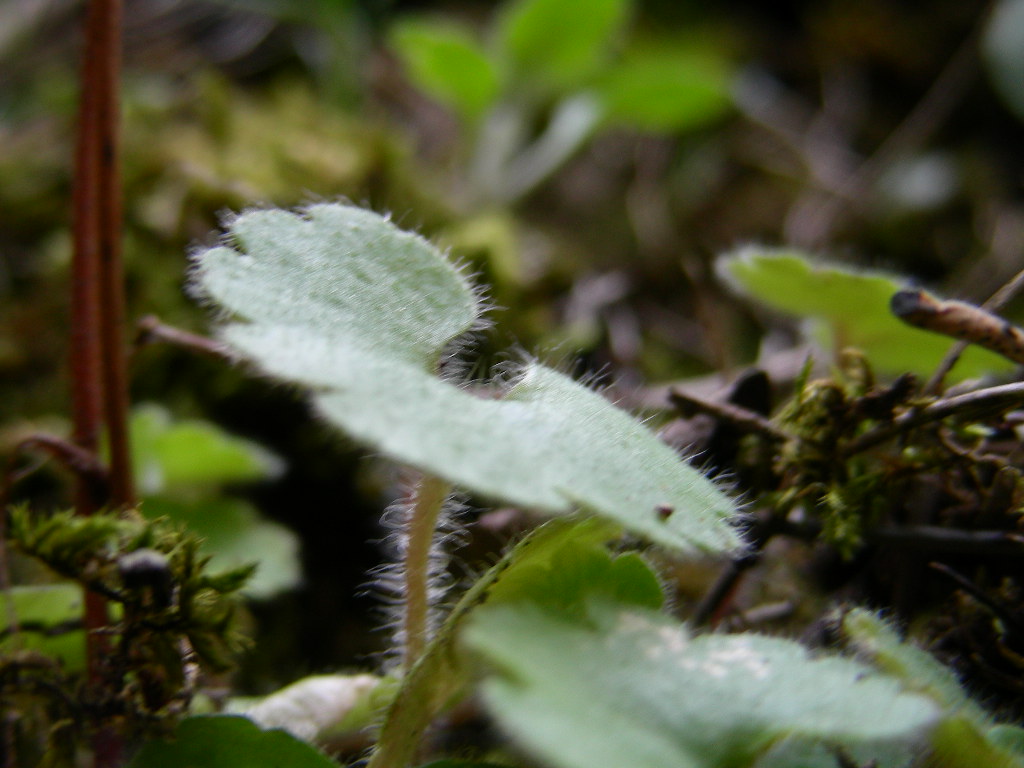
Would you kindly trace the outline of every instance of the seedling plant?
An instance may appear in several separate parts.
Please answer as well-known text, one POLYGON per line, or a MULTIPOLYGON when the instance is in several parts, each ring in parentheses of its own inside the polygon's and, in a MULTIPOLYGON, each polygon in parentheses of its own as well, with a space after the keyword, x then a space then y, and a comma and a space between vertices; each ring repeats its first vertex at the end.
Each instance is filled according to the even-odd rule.
MULTIPOLYGON (((211 487, 274 472, 275 459, 197 424, 175 424, 157 407, 127 415, 117 252, 118 227, 113 30, 119 8, 97 1, 90 26, 96 56, 85 74, 76 257, 76 433, 71 443, 38 435, 22 447, 53 452, 73 470, 79 484, 77 513, 45 516, 20 507, 9 511, 2 544, 44 565, 63 580, 47 589, 5 587, 0 676, 4 714, 28 714, 50 765, 73 765, 85 754, 102 767, 335 765, 320 747, 339 734, 367 733, 369 768, 420 766, 687 767, 1024 766, 1024 732, 971 700, 951 670, 898 634, 895 624, 864 607, 840 606, 829 623, 827 649, 754 632, 706 632, 727 610, 731 592, 775 537, 826 542, 847 560, 862 555, 873 538, 906 534, 904 503, 885 490, 938 478, 949 495, 1002 521, 1021 507, 1020 465, 999 441, 1023 392, 1016 382, 945 394, 944 379, 1005 372, 1022 336, 987 311, 908 291, 900 280, 821 266, 800 254, 748 250, 719 260, 722 277, 749 298, 804 317, 836 366, 821 378, 809 363, 778 408, 715 403, 678 389, 670 394, 681 415, 710 414, 729 435, 699 461, 690 462, 645 423, 564 372, 522 352, 486 376, 473 365, 473 344, 488 328, 485 291, 435 245, 371 210, 345 203, 318 203, 294 210, 254 208, 226 218, 220 244, 193 252, 190 291, 214 317, 214 340, 187 336, 151 321, 146 333, 216 355, 300 391, 318 417, 349 440, 401 467, 407 488, 390 509, 394 561, 378 572, 375 588, 393 604, 391 653, 378 667, 302 679, 259 701, 216 701, 199 693, 244 645, 236 596, 295 583, 294 561, 283 553, 267 582, 213 547, 219 568, 181 519, 218 541, 211 487), (466 505, 514 507, 530 522, 493 566, 454 585, 447 567, 466 505), (728 565, 687 624, 667 599, 666 566, 712 557, 728 565), (443 717, 462 709, 496 724, 502 736, 457 761, 434 736, 443 717), (954 368, 937 330, 979 344, 954 368), (54 618, 85 613, 84 633, 53 632, 54 618), (215 472, 179 459, 191 449, 217 459, 215 472), (177 483, 187 487, 188 507, 161 495, 177 483), (964 322, 935 321, 952 308, 964 322)), ((604 124, 624 115, 661 129, 682 117, 636 110, 624 72, 662 71, 664 62, 649 51, 612 72, 606 66, 629 11, 623 2, 589 3, 577 50, 537 47, 553 16, 580 4, 526 0, 510 4, 495 18, 490 50, 462 31, 446 35, 412 22, 396 30, 394 40, 416 78, 455 108, 478 139, 469 185, 487 203, 509 203, 540 184, 604 124), (457 61, 478 63, 476 82, 443 76, 457 61), (538 137, 526 131, 541 113, 549 120, 538 137)), ((989 613, 992 655, 1020 671, 1019 612, 947 567, 989 613)), ((697 122, 722 110, 721 90, 697 90, 697 122)), ((253 510, 233 505, 231 519, 253 524, 253 510)))

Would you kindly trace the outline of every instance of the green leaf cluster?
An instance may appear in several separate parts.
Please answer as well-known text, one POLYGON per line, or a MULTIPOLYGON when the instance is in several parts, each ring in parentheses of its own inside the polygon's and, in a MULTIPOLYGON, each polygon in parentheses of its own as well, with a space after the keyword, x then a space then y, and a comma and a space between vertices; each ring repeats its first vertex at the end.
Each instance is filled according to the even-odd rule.
MULTIPOLYGON (((837 756, 890 768, 909 765, 921 758, 957 768, 973 753, 987 766, 1015 765, 1019 731, 993 723, 959 691, 949 674, 868 621, 848 626, 867 661, 831 654, 813 654, 793 641, 750 634, 700 636, 659 611, 664 600, 657 577, 640 553, 619 551, 622 530, 675 550, 720 552, 738 547, 731 502, 634 419, 570 378, 531 360, 501 380, 469 386, 437 374, 445 359, 481 322, 482 302, 467 281, 431 244, 369 211, 325 203, 298 212, 252 211, 231 219, 226 244, 196 253, 196 288, 225 316, 221 338, 264 374, 304 386, 319 414, 352 438, 394 459, 489 499, 558 516, 529 535, 467 590, 433 638, 382 696, 390 699, 370 768, 408 767, 431 720, 481 681, 482 698, 495 719, 520 747, 547 765, 570 768, 629 765, 710 768, 834 765, 837 756)), ((883 339, 870 303, 892 292, 891 282, 830 271, 819 274, 800 258, 748 256, 723 263, 739 283, 748 278, 766 295, 786 284, 798 290, 777 300, 784 307, 841 323, 841 339, 883 339), (867 320, 859 325, 853 310, 867 306, 867 320)), ((853 398, 871 395, 867 380, 853 398)))
POLYGON ((635 39, 628 33, 634 5, 628 0, 509 0, 496 11, 486 31, 480 34, 447 20, 409 19, 395 26, 390 41, 416 86, 454 111, 472 132, 475 145, 470 174, 475 193, 484 195, 488 201, 507 202, 523 196, 547 177, 598 131, 614 125, 655 132, 674 132, 704 127, 722 116, 731 106, 730 88, 733 68, 723 45, 708 45, 706 30, 681 39, 655 40, 635 39), (531 125, 546 124, 538 134, 531 125))

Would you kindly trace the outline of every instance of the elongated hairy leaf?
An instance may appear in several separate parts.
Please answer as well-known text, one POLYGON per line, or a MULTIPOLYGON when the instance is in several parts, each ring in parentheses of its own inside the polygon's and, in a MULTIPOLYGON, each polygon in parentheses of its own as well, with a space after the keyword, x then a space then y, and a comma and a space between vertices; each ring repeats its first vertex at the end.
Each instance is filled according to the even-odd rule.
POLYGON ((348 205, 315 205, 300 213, 253 211, 230 221, 230 244, 199 253, 196 280, 203 293, 234 318, 220 330, 225 341, 268 374, 309 387, 320 413, 354 439, 395 459, 492 499, 555 514, 580 508, 607 517, 659 544, 684 549, 721 550, 736 547, 739 541, 729 519, 735 512, 732 502, 634 418, 561 373, 531 362, 495 397, 480 397, 434 375, 447 344, 479 322, 481 310, 477 296, 462 275, 425 239, 400 230, 379 215, 348 205))
POLYGON ((1024 763, 1021 747, 1024 742, 1024 730, 1009 724, 996 725, 994 719, 969 697, 951 669, 944 666, 928 652, 901 638, 893 626, 865 609, 854 609, 845 616, 842 623, 843 632, 854 649, 874 666, 900 681, 905 689, 928 697, 943 710, 945 717, 930 741, 935 763, 951 768, 971 766, 978 768, 1020 768, 1024 763))

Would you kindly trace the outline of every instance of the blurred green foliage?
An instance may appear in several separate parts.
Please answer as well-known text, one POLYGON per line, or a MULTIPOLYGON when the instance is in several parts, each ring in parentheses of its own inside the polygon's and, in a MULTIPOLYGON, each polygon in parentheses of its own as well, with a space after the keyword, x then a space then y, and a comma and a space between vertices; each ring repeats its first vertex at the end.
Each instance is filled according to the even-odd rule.
POLYGON ((283 525, 262 519, 258 511, 250 502, 225 495, 224 486, 273 478, 283 471, 280 460, 255 444, 228 435, 211 423, 195 420, 173 422, 165 408, 151 404, 138 407, 131 417, 130 436, 142 512, 150 519, 165 518, 183 526, 203 539, 203 553, 210 555, 213 568, 226 569, 255 564, 256 570, 242 591, 249 597, 266 598, 297 586, 301 579, 298 537, 283 525))
POLYGON ((411 19, 397 25, 390 39, 416 85, 451 109, 464 121, 472 148, 467 162, 468 206, 473 209, 517 202, 546 180, 603 129, 617 125, 664 133, 703 127, 721 118, 729 108, 732 62, 720 40, 713 44, 695 34, 674 39, 638 39, 627 34, 635 5, 629 0, 510 0, 495 11, 482 43, 473 31, 446 20, 411 19))

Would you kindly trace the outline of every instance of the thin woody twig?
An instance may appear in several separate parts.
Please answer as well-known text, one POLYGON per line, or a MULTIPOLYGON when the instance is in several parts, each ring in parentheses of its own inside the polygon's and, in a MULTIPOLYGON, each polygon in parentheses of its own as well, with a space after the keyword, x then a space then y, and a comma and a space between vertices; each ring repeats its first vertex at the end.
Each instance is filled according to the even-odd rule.
POLYGON ((23 477, 22 473, 15 472, 12 465, 18 455, 28 450, 39 450, 58 460, 74 473, 89 489, 91 501, 97 508, 105 504, 109 491, 109 471, 102 461, 93 453, 67 440, 52 435, 36 434, 28 437, 18 443, 12 451, 8 469, 3 480, 2 493, 0 493, 0 503, 5 509, 10 497, 10 485, 23 477))
MULTIPOLYGON (((982 309, 993 313, 998 312, 1024 287, 1024 270, 1021 270, 981 305, 982 309)), ((968 345, 968 341, 960 341, 952 346, 926 385, 924 391, 929 394, 937 394, 946 376, 956 363, 968 345)))
POLYGON ((894 315, 909 325, 964 340, 995 352, 1015 362, 1024 364, 1024 330, 980 307, 965 302, 953 300, 940 300, 925 291, 908 289, 899 291, 891 298, 891 310, 894 315))
POLYGON ((842 451, 842 458, 846 458, 886 441, 908 430, 960 413, 971 411, 996 412, 1024 404, 1024 382, 1014 382, 1009 384, 990 387, 938 400, 922 408, 911 409, 901 414, 891 421, 883 423, 848 443, 842 451))
POLYGON ((890 544, 902 545, 906 548, 946 553, 997 555, 1024 557, 1024 537, 1004 531, 994 530, 970 531, 934 526, 892 526, 877 528, 870 534, 873 540, 890 544))
POLYGON ((227 346, 212 339, 164 324, 155 315, 147 315, 137 322, 137 333, 135 339, 136 348, 149 344, 161 342, 173 345, 219 359, 232 361, 232 354, 227 346))
POLYGON ((1024 624, 1017 618, 1016 613, 986 593, 977 585, 950 567, 938 562, 931 562, 929 567, 945 575, 954 581, 962 589, 979 602, 988 608, 1009 627, 1016 633, 1024 633, 1024 624))
POLYGON ((760 414, 745 408, 730 403, 709 401, 686 393, 676 388, 670 388, 668 398, 684 417, 697 413, 705 413, 727 422, 746 432, 755 432, 776 441, 785 441, 791 439, 791 435, 780 429, 769 420, 760 414))

